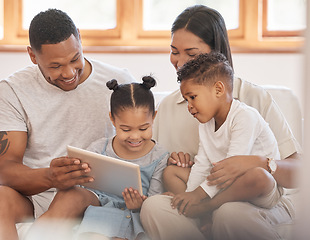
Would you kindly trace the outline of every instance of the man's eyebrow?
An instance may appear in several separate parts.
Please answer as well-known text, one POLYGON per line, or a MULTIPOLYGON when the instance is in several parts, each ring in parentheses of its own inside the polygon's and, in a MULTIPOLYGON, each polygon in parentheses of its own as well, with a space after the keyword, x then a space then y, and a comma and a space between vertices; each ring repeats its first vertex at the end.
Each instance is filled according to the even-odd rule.
MULTIPOLYGON (((48 65, 60 65, 60 63, 58 62, 52 62, 48 65)), ((80 53, 78 52, 71 58, 74 59, 78 57, 80 53)))

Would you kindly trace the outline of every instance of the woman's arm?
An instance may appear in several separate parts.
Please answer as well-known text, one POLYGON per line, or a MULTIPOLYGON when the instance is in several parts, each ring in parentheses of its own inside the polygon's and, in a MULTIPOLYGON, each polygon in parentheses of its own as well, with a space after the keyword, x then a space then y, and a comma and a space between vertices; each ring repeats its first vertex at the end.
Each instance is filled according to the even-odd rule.
MULTIPOLYGON (((261 167, 268 170, 267 163, 268 159, 263 156, 233 156, 220 161, 221 162, 216 163, 207 179, 210 185, 217 185, 221 188, 225 188, 231 185, 235 180, 235 179, 243 174, 249 169, 257 167, 261 167)), ((276 171, 273 176, 279 185, 286 188, 292 188, 296 187, 296 178, 297 172, 300 166, 300 154, 295 153, 285 159, 281 160, 276 160, 278 166, 276 171)))
POLYGON ((296 178, 300 167, 301 161, 301 154, 295 153, 290 156, 280 161, 276 161, 277 163, 277 169, 273 176, 276 180, 279 185, 284 187, 287 188, 293 188, 298 187, 296 178))

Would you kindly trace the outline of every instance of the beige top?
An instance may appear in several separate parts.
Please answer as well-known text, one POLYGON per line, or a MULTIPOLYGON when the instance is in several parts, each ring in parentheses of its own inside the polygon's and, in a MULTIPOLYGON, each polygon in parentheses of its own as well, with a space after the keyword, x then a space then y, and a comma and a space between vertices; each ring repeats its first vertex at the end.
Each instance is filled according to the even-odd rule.
MULTIPOLYGON (((155 119, 153 137, 170 152, 180 152, 189 153, 192 158, 197 154, 199 145, 198 128, 199 122, 188 113, 187 104, 178 89, 162 100, 158 108, 158 111, 155 119)), ((295 138, 282 113, 270 94, 260 86, 251 83, 240 79, 235 77, 233 97, 257 109, 262 116, 269 124, 277 140, 281 157, 283 159, 296 152, 301 152, 301 147, 295 138)))

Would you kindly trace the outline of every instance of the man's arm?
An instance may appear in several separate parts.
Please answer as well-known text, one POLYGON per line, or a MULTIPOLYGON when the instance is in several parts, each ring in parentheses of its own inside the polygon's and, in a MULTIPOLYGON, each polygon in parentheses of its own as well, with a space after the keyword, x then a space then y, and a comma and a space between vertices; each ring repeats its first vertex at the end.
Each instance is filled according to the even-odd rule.
POLYGON ((27 132, 18 131, 12 131, 6 132, 2 131, 0 134, 0 184, 8 186, 26 195, 34 194, 40 192, 44 191, 51 187, 51 183, 46 176, 47 172, 47 169, 39 169, 33 170, 23 164, 23 156, 26 148, 27 142, 27 132))
POLYGON ((17 131, 7 131, 9 132, 2 131, 0 134, 0 184, 8 186, 16 190, 25 195, 31 195, 39 193, 53 187, 61 189, 69 188, 75 185, 90 181, 92 181, 92 177, 84 177, 90 170, 87 164, 83 164, 77 159, 65 157, 61 157, 56 159, 53 159, 49 168, 31 169, 23 164, 23 157, 27 144, 27 132, 17 131))

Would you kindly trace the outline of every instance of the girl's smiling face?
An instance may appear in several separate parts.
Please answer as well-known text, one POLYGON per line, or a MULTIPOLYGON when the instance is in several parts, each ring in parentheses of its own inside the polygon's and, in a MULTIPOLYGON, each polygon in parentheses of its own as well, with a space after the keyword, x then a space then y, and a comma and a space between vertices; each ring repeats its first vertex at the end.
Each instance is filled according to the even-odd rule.
POLYGON ((152 131, 153 121, 155 116, 150 112, 148 108, 144 107, 139 107, 137 108, 127 108, 122 111, 119 111, 111 120, 116 130, 116 135, 113 142, 114 151, 121 157, 128 159, 133 159, 144 156, 146 154, 151 150, 154 144, 152 140, 152 131))

